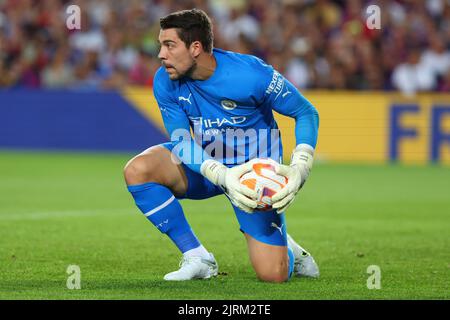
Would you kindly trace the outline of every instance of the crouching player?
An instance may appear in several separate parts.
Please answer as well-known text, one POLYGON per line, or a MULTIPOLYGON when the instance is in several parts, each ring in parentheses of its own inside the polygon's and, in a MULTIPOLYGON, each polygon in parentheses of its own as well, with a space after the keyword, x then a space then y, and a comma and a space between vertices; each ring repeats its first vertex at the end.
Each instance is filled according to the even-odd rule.
POLYGON ((166 128, 171 138, 171 142, 151 147, 128 162, 124 172, 126 182, 136 204, 148 220, 171 239, 183 255, 180 269, 165 275, 164 280, 188 280, 197 278, 206 279, 218 274, 218 265, 214 257, 201 243, 194 233, 184 215, 179 199, 204 199, 224 194, 229 198, 248 245, 250 260, 258 278, 270 282, 285 282, 291 275, 317 277, 319 273, 317 265, 311 255, 297 244, 286 232, 285 212, 306 180, 311 169, 318 130, 318 112, 279 72, 256 57, 213 48, 213 34, 209 17, 201 10, 194 9, 176 12, 160 19, 159 41, 161 48, 158 56, 162 63, 154 78, 154 92, 166 128), (251 170, 252 160, 262 153, 280 163, 282 149, 278 128, 273 116, 273 110, 295 119, 295 133, 297 146, 292 154, 290 165, 277 164, 277 173, 287 177, 289 183, 272 197, 274 211, 264 212, 256 211, 256 192, 240 184, 239 179, 241 175, 251 170), (227 134, 237 132, 244 135, 235 134, 236 139, 227 139, 227 134), (197 139, 191 139, 190 128, 197 139), (256 136, 247 132, 257 132, 256 136))

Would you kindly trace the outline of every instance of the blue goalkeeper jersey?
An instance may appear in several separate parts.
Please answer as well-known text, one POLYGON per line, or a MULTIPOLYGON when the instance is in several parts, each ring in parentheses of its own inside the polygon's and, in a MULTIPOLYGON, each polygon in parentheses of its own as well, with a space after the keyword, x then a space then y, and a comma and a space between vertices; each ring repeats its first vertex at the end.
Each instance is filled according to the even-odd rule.
POLYGON ((207 80, 194 80, 187 77, 171 81, 163 66, 159 68, 154 77, 154 94, 161 112, 165 127, 173 144, 178 147, 177 156, 192 170, 200 173, 200 165, 204 160, 212 158, 229 166, 240 164, 254 158, 271 158, 279 162, 282 155, 282 146, 277 123, 274 118, 273 110, 296 120, 295 135, 297 144, 307 144, 315 148, 317 140, 319 118, 316 110, 310 102, 298 92, 296 88, 278 72, 257 57, 213 48, 213 54, 217 62, 215 72, 207 80), (192 131, 194 138, 190 139, 192 131))

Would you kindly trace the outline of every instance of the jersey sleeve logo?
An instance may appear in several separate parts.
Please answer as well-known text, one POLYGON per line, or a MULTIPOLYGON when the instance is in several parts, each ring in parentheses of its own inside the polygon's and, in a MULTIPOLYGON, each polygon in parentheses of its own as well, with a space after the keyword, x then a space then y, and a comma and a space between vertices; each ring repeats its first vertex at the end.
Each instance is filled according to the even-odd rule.
MULTIPOLYGON (((271 81, 265 92, 267 96, 273 93, 276 94, 275 100, 277 99, 281 92, 285 84, 284 78, 280 73, 275 70, 274 71, 271 81)), ((290 93, 292 93, 288 91, 287 93, 286 91, 286 95, 290 93)), ((283 94, 283 98, 285 97, 283 94)))

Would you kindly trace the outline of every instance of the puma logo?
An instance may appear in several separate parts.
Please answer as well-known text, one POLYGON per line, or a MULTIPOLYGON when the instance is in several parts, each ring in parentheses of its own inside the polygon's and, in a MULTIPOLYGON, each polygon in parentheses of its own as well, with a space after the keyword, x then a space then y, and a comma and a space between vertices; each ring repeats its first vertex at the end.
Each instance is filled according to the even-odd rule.
POLYGON ((279 227, 276 223, 273 222, 272 221, 271 226, 279 230, 281 235, 283 235, 282 229, 283 225, 283 224, 279 227))
POLYGON ((190 104, 192 105, 192 104, 190 100, 192 93, 190 93, 188 97, 189 98, 182 97, 184 96, 179 96, 178 99, 179 97, 179 101, 186 101, 190 104))
POLYGON ((284 97, 291 93, 293 92, 289 91, 289 90, 286 86, 286 92, 282 94, 282 98, 286 98, 284 97))

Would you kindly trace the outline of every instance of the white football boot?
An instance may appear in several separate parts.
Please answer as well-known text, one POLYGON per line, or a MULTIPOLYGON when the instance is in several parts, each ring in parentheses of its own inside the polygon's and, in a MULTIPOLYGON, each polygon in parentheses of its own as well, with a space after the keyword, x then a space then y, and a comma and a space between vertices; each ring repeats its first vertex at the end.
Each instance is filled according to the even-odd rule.
POLYGON ((288 233, 287 238, 289 247, 292 249, 295 258, 294 263, 294 274, 298 277, 311 277, 316 278, 320 275, 318 266, 315 261, 311 254, 304 249, 289 236, 288 233))
POLYGON ((164 280, 171 281, 182 281, 196 279, 207 279, 218 275, 218 265, 212 253, 209 253, 210 257, 208 260, 204 258, 196 256, 192 257, 187 257, 183 256, 180 262, 180 269, 176 271, 169 273, 164 276, 164 280))

